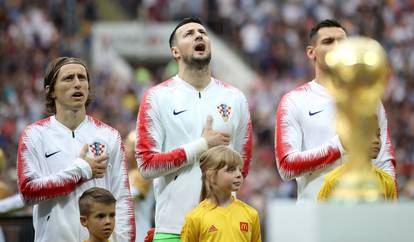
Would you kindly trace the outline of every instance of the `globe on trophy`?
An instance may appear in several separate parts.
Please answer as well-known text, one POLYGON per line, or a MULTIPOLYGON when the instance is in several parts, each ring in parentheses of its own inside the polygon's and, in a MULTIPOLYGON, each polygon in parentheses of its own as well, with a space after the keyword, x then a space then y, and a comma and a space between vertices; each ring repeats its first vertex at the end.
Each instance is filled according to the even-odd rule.
POLYGON ((383 200, 384 196, 381 192, 380 182, 372 169, 370 153, 373 138, 378 132, 378 126, 377 113, 381 97, 387 84, 389 69, 386 54, 382 46, 375 40, 365 37, 351 37, 341 42, 325 56, 325 67, 331 77, 331 83, 327 86, 336 101, 336 128, 342 144, 346 150, 343 173, 336 181, 328 200, 349 203, 371 202, 383 200))

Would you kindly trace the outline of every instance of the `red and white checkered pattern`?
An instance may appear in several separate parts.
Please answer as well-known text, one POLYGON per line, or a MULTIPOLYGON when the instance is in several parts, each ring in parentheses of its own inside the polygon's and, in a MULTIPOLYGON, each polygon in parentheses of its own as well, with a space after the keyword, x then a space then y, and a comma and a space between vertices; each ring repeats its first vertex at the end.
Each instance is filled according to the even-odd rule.
POLYGON ((225 122, 230 118, 232 112, 232 108, 229 106, 225 104, 221 104, 217 106, 217 110, 225 122))
POLYGON ((103 144, 99 142, 94 142, 94 143, 89 145, 89 151, 95 156, 99 156, 105 153, 106 149, 106 146, 103 144))

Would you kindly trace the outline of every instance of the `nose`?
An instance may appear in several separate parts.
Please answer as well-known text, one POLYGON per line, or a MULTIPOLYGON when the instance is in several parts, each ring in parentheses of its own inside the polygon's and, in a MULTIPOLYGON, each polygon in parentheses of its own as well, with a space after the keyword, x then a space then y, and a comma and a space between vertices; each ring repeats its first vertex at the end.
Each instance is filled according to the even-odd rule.
POLYGON ((196 32, 196 36, 195 34, 196 38, 196 40, 202 40, 203 39, 203 35, 199 32, 196 32))
POLYGON ((74 85, 76 88, 80 88, 81 87, 81 83, 78 77, 76 75, 74 78, 74 85))
POLYGON ((105 224, 111 224, 112 222, 111 218, 108 216, 106 216, 105 219, 105 224))
POLYGON ((242 175, 241 170, 237 169, 236 172, 235 176, 237 177, 235 178, 242 178, 242 175))

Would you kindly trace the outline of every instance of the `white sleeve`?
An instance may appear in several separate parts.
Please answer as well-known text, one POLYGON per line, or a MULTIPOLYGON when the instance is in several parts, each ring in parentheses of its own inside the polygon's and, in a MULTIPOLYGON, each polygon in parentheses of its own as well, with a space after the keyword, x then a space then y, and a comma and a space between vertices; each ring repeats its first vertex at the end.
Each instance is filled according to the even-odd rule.
POLYGON ((396 179, 395 166, 395 162, 396 164, 394 153, 394 148, 392 144, 385 111, 384 107, 381 102, 378 112, 378 119, 380 130, 381 148, 377 158, 373 160, 374 165, 375 165, 396 179))
POLYGON ((275 141, 275 156, 280 175, 283 180, 288 180, 302 176, 306 173, 321 169, 329 165, 341 157, 341 151, 342 147, 337 136, 320 146, 309 150, 302 150, 302 130, 298 118, 297 112, 299 112, 295 104, 289 99, 288 95, 283 96, 278 108, 276 116, 275 141))
POLYGON ((195 162, 197 156, 209 148, 205 139, 201 138, 172 150, 164 152, 161 152, 162 144, 165 138, 165 133, 163 125, 161 121, 159 112, 160 108, 157 104, 151 88, 144 96, 141 102, 138 114, 136 132, 137 136, 135 149, 136 153, 137 165, 141 173, 144 178, 153 178, 166 175, 175 171, 182 167, 195 162))

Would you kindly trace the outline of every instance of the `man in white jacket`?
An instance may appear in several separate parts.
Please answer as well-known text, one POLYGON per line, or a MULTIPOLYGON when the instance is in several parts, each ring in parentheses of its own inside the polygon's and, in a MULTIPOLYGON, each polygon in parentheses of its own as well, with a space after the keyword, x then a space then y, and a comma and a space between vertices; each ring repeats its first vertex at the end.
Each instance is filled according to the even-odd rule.
MULTIPOLYGON (((280 175, 285 180, 296 179, 298 189, 297 193, 298 201, 308 200, 315 201, 326 175, 342 163, 342 158, 346 153, 339 137, 336 133, 335 124, 335 103, 333 98, 326 88, 329 82, 331 81, 324 68, 324 56, 340 41, 347 38, 347 34, 345 28, 334 20, 324 20, 314 26, 309 33, 309 45, 306 50, 307 56, 314 63, 315 79, 285 94, 280 101, 276 117, 275 150, 275 155, 280 175)), ((384 107, 381 103, 378 108, 378 125, 380 129, 380 145, 377 141, 372 143, 373 157, 372 163, 390 175, 395 179, 395 165, 394 150, 390 139, 384 107)))
POLYGON ((180 234, 186 213, 196 206, 199 202, 201 187, 201 172, 199 166, 199 157, 201 153, 212 147, 219 145, 228 145, 240 153, 244 159, 243 176, 246 177, 251 156, 252 134, 250 116, 246 99, 241 91, 219 80, 212 78, 210 69, 211 49, 208 34, 199 18, 186 18, 179 23, 171 34, 169 42, 172 54, 178 64, 179 74, 147 91, 142 100, 137 119, 137 131, 136 154, 138 166, 143 176, 149 178, 154 178, 154 192, 156 200, 156 212, 155 217, 156 233, 153 241, 179 241, 180 234))
POLYGON ((54 60, 49 64, 44 80, 44 87, 46 95, 46 106, 53 115, 38 121, 26 127, 21 135, 18 147, 17 169, 19 190, 27 204, 34 204, 33 217, 33 223, 35 230, 35 241, 49 242, 56 241, 85 241, 88 237, 88 232, 80 223, 80 216, 78 204, 79 198, 86 189, 93 187, 101 187, 110 191, 117 200, 115 229, 110 241, 134 241, 135 235, 134 215, 128 181, 127 168, 123 145, 118 131, 86 114, 86 107, 89 101, 90 81, 88 70, 84 63, 74 57, 61 57, 54 60))

